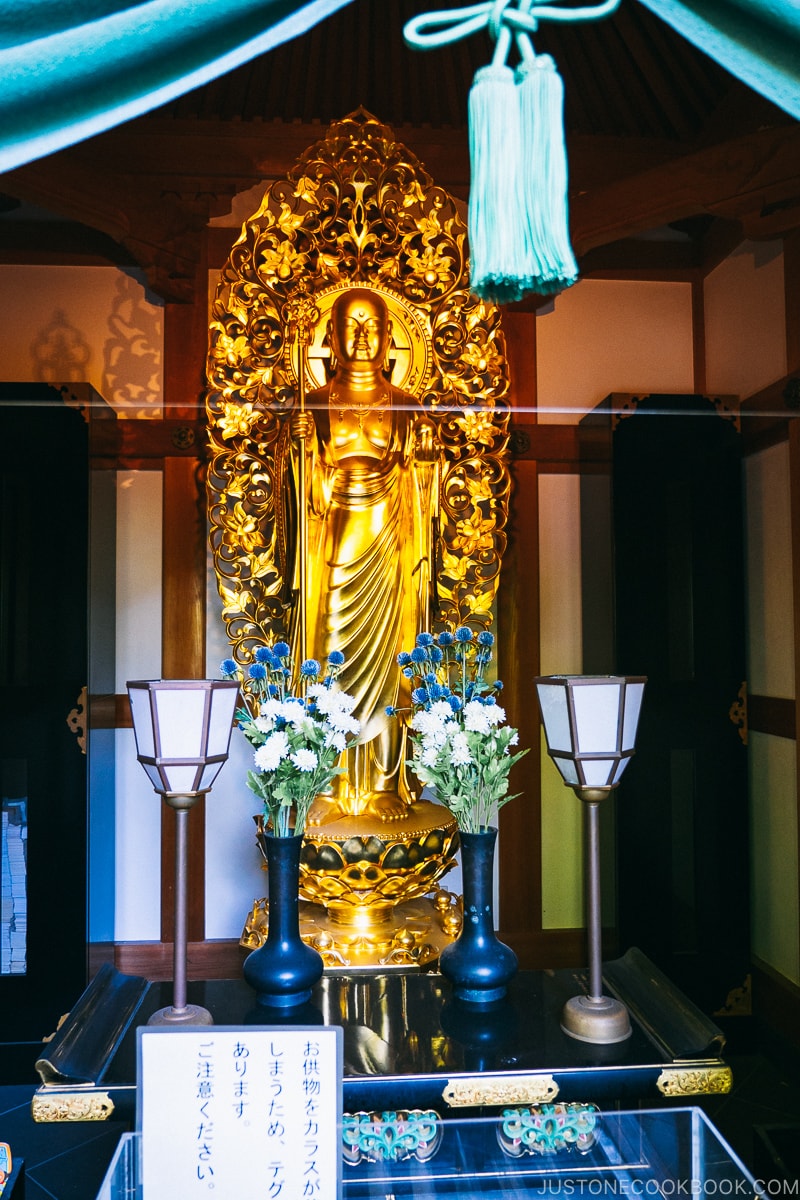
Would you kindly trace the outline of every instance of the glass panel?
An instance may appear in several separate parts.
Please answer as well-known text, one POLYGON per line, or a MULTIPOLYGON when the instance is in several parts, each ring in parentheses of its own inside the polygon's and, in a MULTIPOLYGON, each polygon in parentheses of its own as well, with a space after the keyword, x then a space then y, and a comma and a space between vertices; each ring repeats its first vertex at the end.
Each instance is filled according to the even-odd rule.
POLYGON ((631 684, 626 685, 625 708, 623 727, 622 750, 628 750, 634 747, 645 684, 641 683, 631 684))
POLYGON ((198 774, 197 765, 183 766, 172 765, 165 769, 169 783, 169 790, 176 794, 190 794, 196 790, 196 782, 198 774))
POLYGON ((573 760, 553 756, 553 761, 567 784, 572 785, 579 785, 579 780, 576 767, 573 760))
POLYGON ((180 688, 176 689, 158 688, 155 693, 157 707, 161 750, 161 757, 181 759, 200 759, 204 754, 205 710, 207 695, 206 689, 180 688))
POLYGON ((154 757, 155 753, 149 691, 143 688, 131 688, 129 692, 129 696, 138 752, 147 757, 154 757))
POLYGON ((211 718, 209 727, 208 750, 209 755, 227 754, 228 750, 233 723, 234 710, 238 697, 238 688, 229 687, 213 688, 211 695, 211 718))
POLYGON ((581 764, 586 786, 593 787, 604 787, 610 784, 612 778, 615 759, 582 759, 581 764))
POLYGON ((614 784, 618 783, 630 760, 629 758, 625 758, 620 761, 613 780, 614 784))
POLYGON ((567 704, 567 691, 565 686, 539 683, 537 687, 548 744, 551 751, 558 750, 572 750, 567 704))
POLYGON ((27 765, 23 759, 5 759, 0 764, 0 778, 2 782, 2 841, 0 863, 1 900, 0 919, 0 975, 25 975, 27 970, 27 765))
POLYGON ((578 748, 581 754, 591 753, 599 751, 613 753, 617 748, 620 685, 613 683, 598 684, 575 686, 572 691, 577 729, 578 748))

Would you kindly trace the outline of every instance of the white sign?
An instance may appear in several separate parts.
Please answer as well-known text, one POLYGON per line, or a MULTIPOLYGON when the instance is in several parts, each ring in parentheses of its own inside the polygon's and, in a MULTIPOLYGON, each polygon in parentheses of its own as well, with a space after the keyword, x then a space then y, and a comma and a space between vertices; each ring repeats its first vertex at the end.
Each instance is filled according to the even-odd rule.
POLYGON ((138 1127, 142 1135, 142 1183, 144 1200, 315 1200, 336 1200, 341 1191, 342 1029, 338 1027, 205 1027, 188 1028, 146 1027, 138 1029, 138 1127))

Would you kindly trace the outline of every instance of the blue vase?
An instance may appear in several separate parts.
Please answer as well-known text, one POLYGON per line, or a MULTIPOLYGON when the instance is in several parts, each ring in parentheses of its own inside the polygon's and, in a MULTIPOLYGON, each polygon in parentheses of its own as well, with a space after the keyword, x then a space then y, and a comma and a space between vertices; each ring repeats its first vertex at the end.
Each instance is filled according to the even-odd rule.
POLYGON ((461 933, 456 941, 445 947, 440 956, 439 964, 441 973, 452 985, 455 998, 466 1003, 483 1005, 497 1002, 506 995, 508 982, 516 973, 518 965, 515 953, 497 938, 494 930, 493 909, 493 868, 497 829, 492 828, 478 833, 460 832, 464 916, 461 933))
POLYGON ((299 932, 299 869, 302 835, 282 837, 264 833, 263 841, 266 851, 268 871, 269 924, 266 941, 246 957, 243 966, 244 978, 255 991, 260 1004, 272 1008, 289 1008, 306 1003, 310 999, 312 987, 323 974, 323 961, 318 952, 303 942, 299 932))

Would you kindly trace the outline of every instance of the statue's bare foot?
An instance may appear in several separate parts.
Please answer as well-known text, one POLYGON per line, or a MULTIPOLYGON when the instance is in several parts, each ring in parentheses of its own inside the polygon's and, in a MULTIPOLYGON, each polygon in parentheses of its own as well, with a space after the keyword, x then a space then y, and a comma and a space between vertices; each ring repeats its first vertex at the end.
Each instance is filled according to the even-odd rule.
POLYGON ((312 803, 309 809, 306 820, 307 825, 314 826, 324 825, 337 820, 347 815, 349 810, 338 799, 318 796, 312 803))
POLYGON ((362 815, 376 816, 383 821, 392 821, 401 819, 407 815, 408 806, 397 794, 388 792, 373 792, 368 797, 362 810, 362 815))

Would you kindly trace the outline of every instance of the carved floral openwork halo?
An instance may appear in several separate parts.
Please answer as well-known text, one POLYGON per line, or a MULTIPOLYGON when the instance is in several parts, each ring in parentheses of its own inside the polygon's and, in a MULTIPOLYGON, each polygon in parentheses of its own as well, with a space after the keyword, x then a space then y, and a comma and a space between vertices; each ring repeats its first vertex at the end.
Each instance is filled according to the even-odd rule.
MULTIPOLYGON (((389 355, 391 367, 391 383, 400 390, 416 397, 420 397, 430 382, 434 368, 433 354, 430 333, 418 309, 395 292, 368 282, 359 282, 357 287, 378 293, 386 304, 392 326, 391 345, 389 355)), ((310 389, 322 388, 328 381, 328 364, 330 357, 327 335, 327 328, 333 306, 339 296, 354 286, 348 281, 328 287, 313 297, 319 316, 306 351, 306 386, 310 389)), ((297 354, 287 340, 284 351, 286 373, 293 383, 297 383, 297 354)))
POLYGON ((441 453, 437 561, 437 627, 467 624, 479 630, 489 624, 505 546, 510 486, 508 463, 508 371, 499 310, 470 293, 466 227, 458 201, 435 183, 412 153, 377 119, 361 109, 329 127, 326 137, 310 146, 287 178, 270 185, 258 210, 245 223, 223 269, 212 308, 207 374, 210 453, 208 491, 211 543, 224 618, 234 657, 246 664, 254 645, 286 632, 291 619, 291 583, 282 507, 286 481, 279 462, 288 437, 288 416, 297 400, 298 349, 289 313, 311 314, 306 349, 306 387, 317 390, 327 383, 325 339, 330 311, 337 296, 348 287, 372 288, 385 298, 393 325, 392 384, 411 395, 433 421, 441 453))

